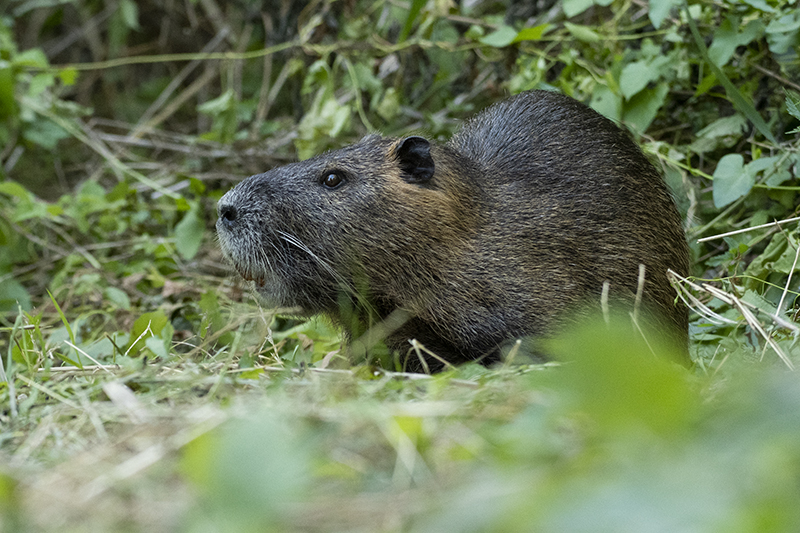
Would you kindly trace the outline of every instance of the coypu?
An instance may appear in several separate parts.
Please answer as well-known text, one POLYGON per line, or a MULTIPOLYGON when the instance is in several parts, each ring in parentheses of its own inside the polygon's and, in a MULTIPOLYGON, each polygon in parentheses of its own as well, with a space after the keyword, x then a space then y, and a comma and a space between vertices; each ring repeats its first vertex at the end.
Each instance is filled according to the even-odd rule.
POLYGON ((222 250, 243 278, 255 281, 258 292, 274 305, 298 308, 305 314, 325 314, 346 329, 354 323, 363 330, 377 320, 404 315, 387 327, 386 346, 405 356, 409 369, 442 369, 439 360, 410 353, 409 339, 417 339, 425 348, 453 363, 472 360, 497 361, 503 344, 521 337, 544 337, 564 326, 576 309, 598 308, 604 281, 610 281, 610 300, 631 303, 636 292, 640 263, 646 268, 641 302, 662 321, 658 329, 682 349, 682 363, 688 363, 687 338, 688 309, 674 303, 675 294, 666 277, 668 267, 685 276, 688 270, 688 249, 678 212, 662 178, 625 131, 593 110, 572 98, 546 91, 529 91, 500 102, 473 117, 444 145, 413 136, 398 139, 369 134, 358 143, 247 178, 219 200, 217 229, 222 250))

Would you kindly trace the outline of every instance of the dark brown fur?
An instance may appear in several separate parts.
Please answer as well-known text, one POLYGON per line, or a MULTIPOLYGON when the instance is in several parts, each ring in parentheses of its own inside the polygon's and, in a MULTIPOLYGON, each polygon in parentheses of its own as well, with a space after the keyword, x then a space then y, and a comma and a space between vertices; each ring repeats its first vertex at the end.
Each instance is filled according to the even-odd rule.
MULTIPOLYGON (((549 92, 527 92, 494 105, 472 119, 443 146, 417 137, 396 139, 368 136, 357 144, 248 178, 220 200, 217 226, 222 249, 245 278, 255 280, 261 294, 273 305, 299 308, 306 314, 324 313, 343 325, 366 325, 401 310, 408 319, 386 338, 387 345, 405 355, 412 337, 448 361, 496 360, 502 344, 517 338, 549 336, 578 309, 598 306, 604 280, 610 282, 611 299, 631 302, 636 289, 640 262, 647 269, 642 302, 663 321, 659 328, 685 349, 687 342, 687 308, 673 303, 675 295, 665 275, 668 268, 686 275, 689 257, 680 218, 662 178, 629 137, 610 121, 573 99, 549 92), (343 181, 333 190, 324 185, 326 175, 337 174, 343 181)), ((407 360, 413 370, 421 368, 415 354, 407 360)), ((428 360, 434 368, 442 367, 433 359, 428 360)))

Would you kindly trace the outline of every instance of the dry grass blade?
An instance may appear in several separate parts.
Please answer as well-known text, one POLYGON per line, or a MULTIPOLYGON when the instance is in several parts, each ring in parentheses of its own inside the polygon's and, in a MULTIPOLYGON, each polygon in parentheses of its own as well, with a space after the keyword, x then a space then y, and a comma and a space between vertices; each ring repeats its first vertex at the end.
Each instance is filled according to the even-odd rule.
POLYGON ((800 217, 795 217, 782 220, 741 229, 710 236, 696 240, 699 244, 705 242, 752 231, 760 229, 769 228, 798 221, 800 221, 800 217))
POLYGON ((96 367, 103 370, 112 375, 114 374, 106 366, 101 364, 94 358, 85 351, 80 348, 71 342, 67 341, 63 342, 75 350, 80 354, 95 363, 96 367))
MULTIPOLYGON (((798 262, 798 258, 800 258, 800 246, 797 246, 795 258, 789 273, 787 281, 784 287, 784 289, 777 307, 777 312, 779 313, 783 312, 785 299, 788 293, 792 278, 794 272, 798 262)), ((790 238, 788 241, 791 246, 790 238)))
POLYGON ((678 289, 680 298, 690 307, 710 320, 721 323, 738 324, 738 322, 725 318, 711 310, 685 288, 684 284, 699 292, 704 292, 716 298, 737 309, 742 315, 746 323, 763 338, 768 345, 773 349, 789 369, 794 370, 794 365, 785 352, 777 343, 772 336, 759 321, 753 311, 769 316, 772 321, 779 326, 788 329, 795 335, 800 334, 800 327, 773 313, 767 312, 748 302, 742 300, 734 295, 707 283, 698 285, 670 270, 668 274, 673 285, 678 289))
POLYGON ((62 403, 79 411, 80 407, 72 401, 48 387, 40 384, 19 373, 15 377, 30 386, 44 393, 50 397, 57 400, 62 403))
MULTIPOLYGON (((186 64, 142 115, 135 127, 129 134, 129 139, 132 140, 139 137, 148 130, 155 127, 158 123, 150 120, 166 102, 169 98, 195 69, 202 64, 202 60, 196 59, 186 64)), ((230 32, 229 27, 224 27, 200 52, 205 53, 215 50, 222 41, 230 32)), ((163 121, 167 115, 163 115, 158 118, 163 121)))
POLYGON ((430 374, 430 369, 425 357, 422 354, 424 353, 443 364, 447 369, 455 369, 456 367, 451 363, 432 351, 428 349, 421 343, 414 339, 408 340, 412 347, 412 348, 420 362, 426 374, 430 374))
MULTIPOLYGON (((757 319, 753 313, 747 306, 752 306, 740 299, 715 287, 705 284, 708 292, 719 299, 737 308, 742 314, 745 320, 749 326, 760 334, 771 347, 775 350, 778 355, 791 370, 794 370, 794 365, 785 353, 761 324, 757 319)), ((795 331, 799 330, 795 327, 795 331)))
POLYGON ((709 308, 689 291, 685 286, 689 286, 697 292, 706 292, 704 288, 679 275, 672 270, 668 270, 668 274, 671 284, 677 289, 679 298, 689 307, 715 324, 738 324, 738 322, 722 316, 718 314, 709 308))
POLYGON ((114 405, 126 413, 132 422, 136 424, 140 424, 149 420, 151 416, 130 388, 118 381, 112 381, 103 385, 103 390, 114 405))

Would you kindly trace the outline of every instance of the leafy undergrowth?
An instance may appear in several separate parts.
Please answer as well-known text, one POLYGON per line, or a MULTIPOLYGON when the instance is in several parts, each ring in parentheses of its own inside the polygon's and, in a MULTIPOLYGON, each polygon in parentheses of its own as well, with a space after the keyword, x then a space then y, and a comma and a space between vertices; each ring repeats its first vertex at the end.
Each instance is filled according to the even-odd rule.
POLYGON ((800 10, 783 0, 672 1, 580 0, 521 2, 332 1, 282 2, 262 11, 233 2, 39 2, 16 0, 0 18, 0 525, 2 531, 644 531, 800 531, 797 481, 800 477, 800 386, 793 370, 800 360, 797 213, 800 166, 800 10), (629 128, 672 186, 692 246, 693 266, 689 278, 673 278, 680 300, 691 307, 691 371, 671 367, 626 319, 611 325, 585 323, 552 346, 560 362, 534 366, 521 354, 494 369, 470 365, 435 376, 402 374, 385 361, 348 359, 337 332, 322 320, 301 321, 258 306, 246 283, 231 275, 216 246, 213 230, 216 200, 242 177, 349 142, 376 130, 392 136, 416 132, 443 140, 468 116, 504 95, 534 88, 556 90, 575 97, 629 128))
POLYGON ((227 360, 191 362, 185 358, 123 369, 51 370, 29 380, 3 438, 8 461, 2 469, 3 527, 9 530, 260 531, 643 531, 793 531, 800 525, 797 478, 800 468, 800 383, 786 372, 751 366, 728 371, 726 380, 695 377, 654 355, 628 321, 588 324, 553 345, 569 361, 558 365, 514 365, 492 370, 471 366, 436 376, 394 374, 365 367, 348 370, 272 370, 246 379, 227 360))

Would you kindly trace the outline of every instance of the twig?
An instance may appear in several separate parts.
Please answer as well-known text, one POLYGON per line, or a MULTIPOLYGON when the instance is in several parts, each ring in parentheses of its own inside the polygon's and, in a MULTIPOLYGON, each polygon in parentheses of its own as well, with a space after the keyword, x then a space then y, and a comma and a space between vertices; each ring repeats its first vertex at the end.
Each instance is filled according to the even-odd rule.
POLYGON ((781 82, 782 83, 791 87, 800 92, 800 85, 785 78, 751 61, 748 61, 748 65, 749 65, 763 73, 781 82))
MULTIPOLYGON (((131 65, 176 62, 198 60, 202 61, 221 60, 247 60, 261 57, 292 48, 301 47, 300 43, 296 41, 289 41, 259 50, 241 53, 225 52, 207 53, 184 53, 122 57, 103 61, 83 63, 73 63, 58 65, 51 65, 47 67, 26 67, 30 70, 57 72, 63 69, 71 68, 80 71, 86 71, 101 70, 131 65)), ((409 48, 408 44, 397 48, 409 48)))
POLYGON ((218 75, 218 71, 214 68, 208 67, 199 78, 198 78, 164 108, 161 112, 157 114, 148 122, 141 127, 141 131, 146 131, 161 123, 170 116, 187 101, 191 98, 218 75))
MULTIPOLYGON (((136 125, 127 137, 130 141, 138 138, 149 129, 153 128, 159 122, 149 122, 151 118, 156 112, 161 107, 180 85, 196 68, 202 64, 202 60, 196 59, 187 64, 180 71, 142 115, 136 125)), ((220 43, 231 31, 226 25, 201 50, 202 53, 207 53, 217 48, 220 43)))

